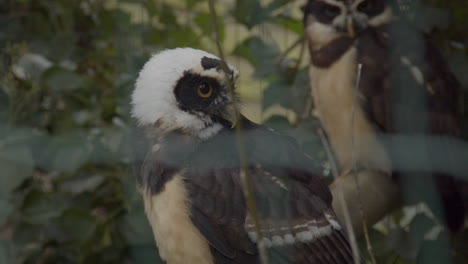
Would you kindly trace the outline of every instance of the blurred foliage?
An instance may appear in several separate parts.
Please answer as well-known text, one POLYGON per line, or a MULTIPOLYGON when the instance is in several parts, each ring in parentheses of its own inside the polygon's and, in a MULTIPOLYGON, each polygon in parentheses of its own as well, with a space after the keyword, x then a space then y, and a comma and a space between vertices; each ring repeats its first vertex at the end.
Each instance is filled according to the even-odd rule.
MULTIPOLYGON (((0 5, 0 226, 0 263, 160 263, 130 168, 131 152, 129 109, 129 95, 138 72, 151 53, 167 48, 189 46, 214 52, 207 2, 192 0, 116 0, 110 1, 88 0, 1 0, 0 5)), ((285 50, 303 34, 299 8, 305 1, 280 0, 260 1, 240 0, 218 3, 221 24, 219 29, 228 54, 244 66, 241 70, 254 67, 251 81, 262 83, 256 89, 263 90, 263 100, 259 103, 266 123, 297 138, 305 149, 329 175, 329 166, 316 132, 320 125, 315 118, 307 115, 311 103, 308 99, 307 51, 301 42, 287 55, 285 50)), ((434 220, 414 208, 411 212, 401 211, 389 217, 385 228, 372 229, 371 238, 380 263, 431 262, 425 260, 441 249, 434 220), (420 233, 436 232, 432 240, 410 236, 415 229, 420 233)), ((465 0, 427 0, 421 3, 427 19, 417 22, 435 37, 453 70, 467 88, 467 36, 468 12, 465 0)), ((435 257, 431 263, 439 263, 435 257)))

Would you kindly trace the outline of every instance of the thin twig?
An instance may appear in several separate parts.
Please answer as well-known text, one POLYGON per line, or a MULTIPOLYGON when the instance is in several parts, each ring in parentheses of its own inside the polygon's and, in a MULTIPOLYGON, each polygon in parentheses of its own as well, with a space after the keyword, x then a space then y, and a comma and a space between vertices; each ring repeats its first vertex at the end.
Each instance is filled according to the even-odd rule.
MULTIPOLYGON (((356 263, 360 263, 359 250, 357 244, 356 236, 353 227, 348 207, 342 192, 338 192, 337 198, 339 202, 342 206, 343 215, 344 219, 343 219, 345 224, 348 237, 350 241, 351 247, 353 254, 353 261, 356 263)), ((318 128, 318 134, 324 147, 327 157, 330 163, 330 166, 333 176, 336 180, 339 176, 339 172, 338 167, 334 158, 332 154, 331 148, 328 141, 322 128, 318 128)))
POLYGON ((366 222, 367 217, 363 208, 361 196, 361 192, 358 180, 358 175, 356 167, 355 147, 354 132, 355 103, 356 101, 357 90, 360 84, 362 69, 362 65, 363 64, 359 63, 357 69, 357 73, 355 85, 353 88, 352 98, 353 98, 352 102, 351 119, 351 154, 352 168, 351 170, 354 178, 358 200, 359 206, 359 211, 361 215, 362 219, 363 231, 365 235, 366 242, 368 251, 371 258, 372 263, 376 264, 376 261, 371 242, 370 241, 369 234, 367 226, 367 220, 366 222))
POLYGON ((309 93, 307 97, 306 102, 303 113, 302 112, 301 118, 304 119, 308 118, 310 115, 312 108, 313 100, 311 91, 309 91, 309 93))
MULTIPOLYGON (((257 246, 259 250, 260 259, 262 264, 267 264, 268 262, 265 246, 263 240, 263 236, 261 231, 260 220, 256 206, 255 199, 253 195, 253 191, 251 179, 248 173, 247 166, 247 162, 245 156, 245 151, 242 132, 242 124, 240 121, 240 114, 237 103, 233 101, 233 106, 235 114, 236 124, 235 123, 237 143, 239 150, 240 172, 241 179, 243 186, 244 194, 249 212, 254 222, 255 228, 257 235, 257 246)), ((219 40, 217 17, 214 4, 214 0, 209 0, 209 8, 211 16, 211 22, 212 30, 220 58, 222 62, 221 67, 224 72, 227 82, 228 89, 232 99, 235 98, 234 91, 234 86, 231 79, 229 77, 229 70, 224 58, 224 53, 219 40)))
POLYGON ((305 40, 305 36, 303 35, 302 35, 288 48, 281 54, 275 59, 274 64, 274 65, 278 65, 296 46, 300 44, 305 40))
MULTIPOLYGON (((302 44, 300 49, 299 58, 296 63, 294 69, 294 76, 296 76, 299 71, 299 68, 302 62, 302 60, 304 56, 303 57, 305 50, 305 42, 303 41, 299 43, 301 43, 302 44)), ((305 38, 301 38, 302 40, 305 38)))
POLYGON ((317 131, 320 138, 323 146, 325 150, 329 163, 330 161, 330 166, 333 177, 336 179, 339 177, 339 172, 338 167, 332 153, 331 148, 328 141, 322 128, 319 128, 318 131, 317 131))
MULTIPOLYGON (((304 41, 300 42, 302 43, 299 54, 299 57, 294 67, 293 75, 295 80, 297 79, 297 75, 299 71, 299 68, 302 62, 304 56, 305 48, 305 43, 304 41)), ((295 122, 294 121, 294 125, 297 125, 300 121, 302 119, 302 115, 297 115, 297 118, 295 122)), ((306 106, 307 108, 307 105, 306 106)))

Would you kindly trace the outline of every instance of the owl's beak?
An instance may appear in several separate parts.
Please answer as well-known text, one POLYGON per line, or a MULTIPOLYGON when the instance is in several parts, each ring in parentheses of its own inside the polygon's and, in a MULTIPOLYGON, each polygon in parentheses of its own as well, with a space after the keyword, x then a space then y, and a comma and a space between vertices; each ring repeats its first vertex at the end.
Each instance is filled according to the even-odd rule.
POLYGON ((347 29, 348 35, 352 38, 354 38, 355 34, 354 21, 352 16, 347 16, 347 22, 346 20, 347 25, 347 29))
POLYGON ((232 128, 235 127, 238 121, 238 113, 236 113, 236 109, 235 109, 234 105, 230 104, 231 105, 227 106, 225 110, 221 113, 221 117, 226 120, 231 122, 232 126, 232 128))

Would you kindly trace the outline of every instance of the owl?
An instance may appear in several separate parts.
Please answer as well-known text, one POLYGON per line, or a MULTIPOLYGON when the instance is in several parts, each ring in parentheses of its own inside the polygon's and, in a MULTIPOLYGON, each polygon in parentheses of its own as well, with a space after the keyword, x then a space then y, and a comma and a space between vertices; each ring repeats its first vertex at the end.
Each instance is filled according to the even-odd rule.
POLYGON ((136 147, 142 159, 136 159, 135 168, 139 188, 142 194, 146 213, 161 257, 169 264, 195 263, 200 264, 262 264, 256 244, 263 244, 268 252, 269 264, 355 263, 358 256, 352 253, 344 227, 338 222, 332 207, 332 196, 327 186, 311 164, 311 160, 302 152, 295 140, 279 133, 272 129, 252 122, 243 116, 234 113, 237 96, 228 89, 230 81, 234 86, 238 73, 237 69, 207 52, 190 48, 178 48, 162 51, 151 57, 141 70, 132 95, 132 116, 136 123, 136 130, 139 134, 136 147), (248 207, 241 178, 243 165, 250 178, 259 223, 255 224, 255 217, 248 207), (241 161, 240 143, 236 139, 235 128, 241 126, 243 134, 245 166, 241 161), (260 232, 254 228, 260 225, 260 232))
MULTIPOLYGON (((434 187, 431 182, 435 183, 436 191, 448 227, 453 231, 458 230, 463 226, 465 214, 467 183, 448 173, 450 162, 442 161, 450 152, 452 139, 461 137, 459 101, 461 91, 460 84, 448 68, 442 56, 427 34, 409 23, 398 14, 398 2, 389 0, 309 0, 304 8, 304 26, 311 59, 309 70, 316 113, 323 126, 343 175, 354 169, 378 171, 390 175, 409 196, 423 194, 434 187), (407 182, 412 182, 419 190, 409 188, 407 182), (423 165, 415 167, 418 162, 423 165)), ((428 195, 414 199, 426 201, 432 198, 428 195)))

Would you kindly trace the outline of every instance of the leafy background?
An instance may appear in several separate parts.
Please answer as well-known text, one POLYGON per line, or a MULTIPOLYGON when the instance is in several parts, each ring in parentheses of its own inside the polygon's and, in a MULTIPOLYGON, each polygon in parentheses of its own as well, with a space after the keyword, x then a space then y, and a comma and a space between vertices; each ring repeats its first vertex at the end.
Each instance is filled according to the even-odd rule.
MULTIPOLYGON (((185 0, 82 0, 0 0, 0 11, 0 263, 160 263, 130 168, 131 154, 129 108, 129 96, 139 69, 152 53, 162 49, 186 46, 203 49, 216 53, 207 1, 185 0)), ((317 134, 318 121, 309 115, 311 104, 308 93, 307 52, 299 40, 302 34, 300 7, 306 0, 225 1, 217 1, 219 27, 221 42, 230 62, 240 68, 241 76, 237 86, 246 103, 243 112, 253 120, 264 123, 295 136, 329 176, 330 168, 317 134), (289 46, 299 42, 289 53, 289 46)), ((371 242, 379 263, 442 263, 448 261, 447 238, 422 206, 400 209, 371 230, 371 242), (414 230, 427 236, 412 236, 414 230), (438 258, 426 259, 435 254, 438 258)), ((408 18, 433 36, 467 91, 468 8, 465 0, 399 0, 399 5, 409 7, 408 18), (415 8, 423 15, 413 16, 415 8)), ((468 239, 466 232, 454 240, 455 262, 463 263, 466 258, 468 239)))

